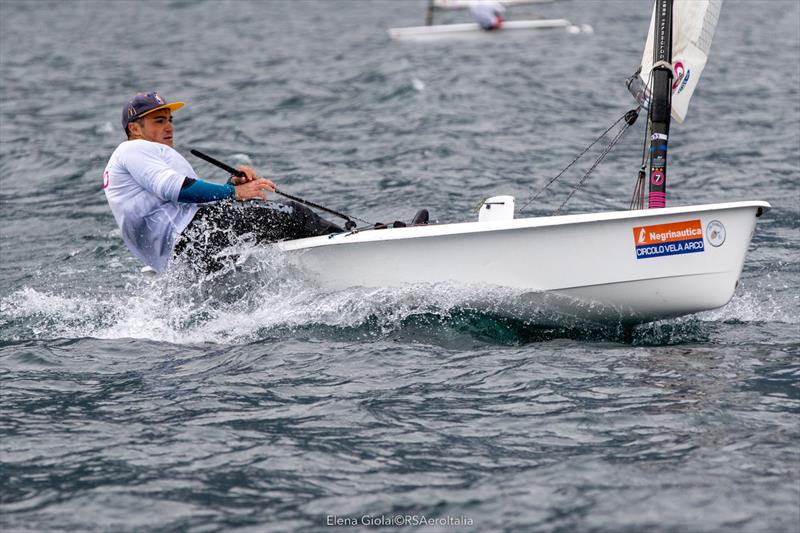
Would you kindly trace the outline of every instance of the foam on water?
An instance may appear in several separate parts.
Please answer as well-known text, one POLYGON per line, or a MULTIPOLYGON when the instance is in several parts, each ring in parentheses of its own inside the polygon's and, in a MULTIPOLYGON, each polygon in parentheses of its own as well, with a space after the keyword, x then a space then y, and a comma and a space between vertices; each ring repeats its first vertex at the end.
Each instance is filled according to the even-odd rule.
MULTIPOLYGON (((293 266, 285 255, 273 249, 257 249, 242 256, 235 267, 200 279, 178 265, 163 276, 141 275, 133 277, 123 289, 107 294, 99 288, 96 293, 66 294, 63 289, 28 287, 18 290, 0 300, 0 322, 13 338, 93 337, 105 339, 138 338, 174 343, 238 343, 255 341, 265 337, 291 335, 293 331, 318 326, 336 330, 361 329, 365 334, 382 336, 397 332, 415 321, 435 322, 445 327, 463 323, 464 315, 494 320, 499 318, 485 302, 508 302, 519 296, 513 290, 496 287, 466 287, 447 284, 431 284, 391 288, 353 288, 337 291, 324 291, 293 266)), ((642 325, 636 328, 633 341, 639 343, 673 343, 704 338, 702 323, 757 322, 797 323, 796 301, 785 301, 786 295, 761 287, 750 289, 740 289, 729 304, 719 309, 684 317, 642 325)), ((573 338, 575 332, 619 340, 622 328, 588 323, 555 314, 543 299, 535 309, 526 308, 526 319, 517 320, 506 316, 499 319, 514 330, 517 343, 538 339, 529 332, 542 332, 542 325, 560 321, 561 326, 544 338, 562 335, 573 338)))

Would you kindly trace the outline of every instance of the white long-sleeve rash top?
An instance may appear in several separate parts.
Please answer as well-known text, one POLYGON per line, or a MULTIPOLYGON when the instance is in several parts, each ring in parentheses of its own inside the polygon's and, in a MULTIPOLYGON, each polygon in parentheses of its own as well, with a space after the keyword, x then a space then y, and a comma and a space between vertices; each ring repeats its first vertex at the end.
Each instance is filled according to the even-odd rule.
POLYGON ((125 244, 135 256, 158 272, 166 270, 178 237, 195 215, 198 205, 191 203, 179 203, 178 199, 185 177, 199 179, 187 160, 172 148, 166 145, 139 139, 126 141, 120 144, 111 155, 103 175, 103 184, 106 197, 122 234, 125 244))

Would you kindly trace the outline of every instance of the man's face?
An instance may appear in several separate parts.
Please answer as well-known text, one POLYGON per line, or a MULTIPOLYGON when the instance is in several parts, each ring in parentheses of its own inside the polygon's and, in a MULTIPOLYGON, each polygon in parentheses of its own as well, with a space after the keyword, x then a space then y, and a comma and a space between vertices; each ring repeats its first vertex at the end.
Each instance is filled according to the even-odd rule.
POLYGON ((170 109, 161 109, 148 114, 135 123, 139 130, 138 132, 140 137, 146 140, 163 144, 173 147, 173 132, 172 115, 170 109))

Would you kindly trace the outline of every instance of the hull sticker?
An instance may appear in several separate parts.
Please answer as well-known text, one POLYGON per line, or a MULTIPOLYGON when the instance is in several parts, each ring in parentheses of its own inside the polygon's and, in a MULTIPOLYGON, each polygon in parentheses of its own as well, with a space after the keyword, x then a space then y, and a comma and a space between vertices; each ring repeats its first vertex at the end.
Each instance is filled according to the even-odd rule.
POLYGON ((702 225, 700 219, 648 226, 633 227, 633 233, 637 259, 643 259, 690 253, 704 252, 704 243, 702 225))
POLYGON ((719 247, 725 242, 726 232, 724 225, 719 220, 713 220, 706 226, 706 236, 710 244, 715 247, 719 247))

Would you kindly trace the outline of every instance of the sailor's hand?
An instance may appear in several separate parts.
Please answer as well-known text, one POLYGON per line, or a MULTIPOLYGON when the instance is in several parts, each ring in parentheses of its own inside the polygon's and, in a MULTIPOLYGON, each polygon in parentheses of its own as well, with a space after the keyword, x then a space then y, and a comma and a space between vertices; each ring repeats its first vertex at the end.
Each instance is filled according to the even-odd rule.
POLYGON ((231 182, 234 186, 239 185, 259 179, 255 171, 250 167, 245 165, 241 165, 238 170, 246 175, 244 176, 231 176, 231 182))
POLYGON ((236 200, 241 201, 253 199, 267 200, 267 195, 265 191, 275 191, 275 185, 272 181, 262 178, 257 178, 251 181, 247 181, 239 185, 235 185, 236 200))

